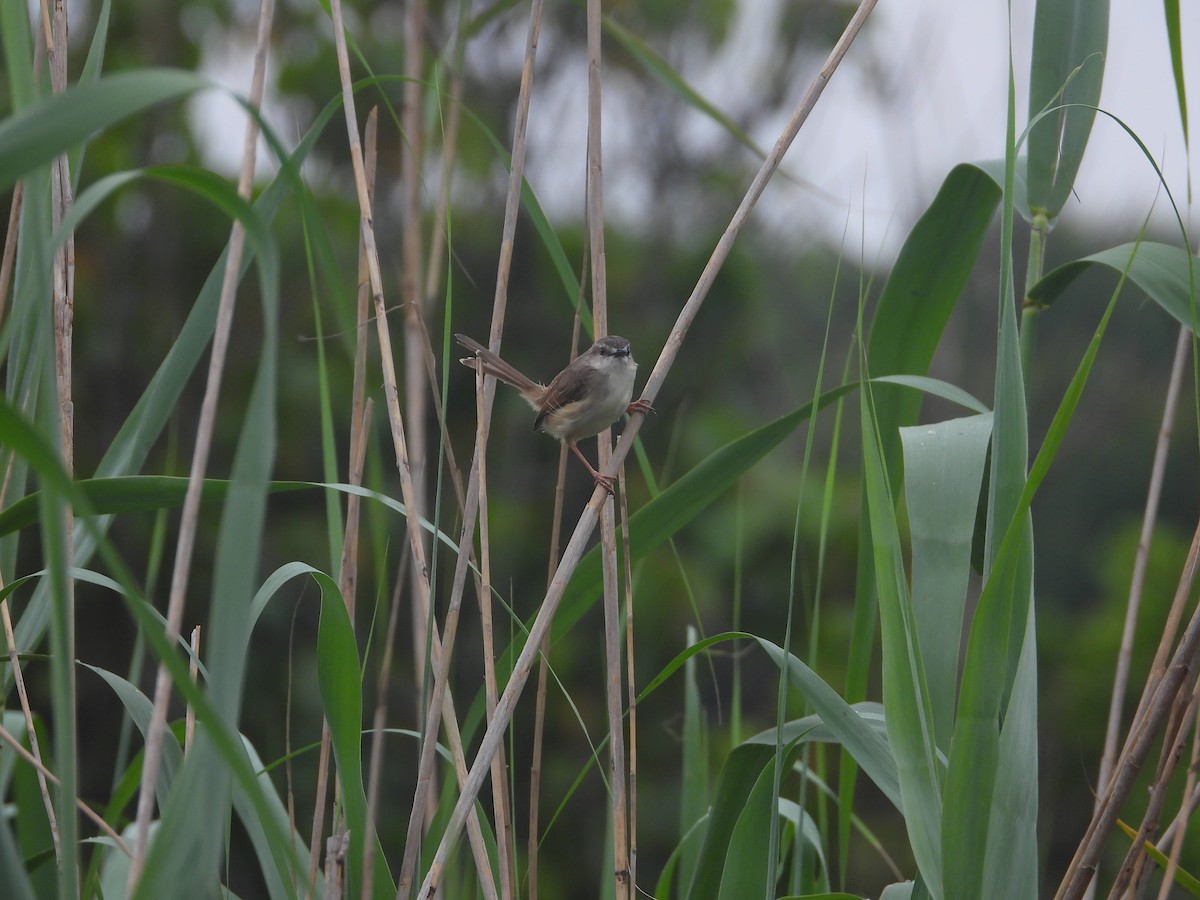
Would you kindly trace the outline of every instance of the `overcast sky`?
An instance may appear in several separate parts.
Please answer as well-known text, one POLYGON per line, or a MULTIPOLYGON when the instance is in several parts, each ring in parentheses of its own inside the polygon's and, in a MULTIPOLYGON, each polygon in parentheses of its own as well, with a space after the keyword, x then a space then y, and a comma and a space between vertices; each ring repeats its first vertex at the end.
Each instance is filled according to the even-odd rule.
MULTIPOLYGON (((848 253, 862 247, 866 258, 889 260, 953 164, 1003 156, 1007 75, 1007 4, 1001 0, 880 0, 869 26, 833 78, 785 160, 784 169, 819 188, 818 192, 775 179, 755 215, 793 235, 796 227, 815 227, 837 243, 849 216, 848 253), (879 97, 879 71, 867 71, 867 62, 889 74, 891 95, 879 97)), ((1109 45, 1101 106, 1127 123, 1157 157, 1181 208, 1187 204, 1185 154, 1170 66, 1161 4, 1152 0, 1112 0, 1109 45)), ((537 84, 531 124, 529 178, 552 216, 571 219, 580 210, 585 72, 537 84), (573 116, 581 120, 576 128, 563 126, 573 116)), ((1063 213, 1062 222, 1088 224, 1123 216, 1140 221, 1155 199, 1155 172, 1119 126, 1101 116, 1097 120, 1072 201, 1063 213)), ((779 11, 788 0, 741 0, 736 27, 715 63, 707 57, 684 77, 721 110, 738 110, 740 93, 756 91, 756 66, 771 43, 779 11)), ((641 194, 635 167, 612 162, 637 158, 638 133, 621 129, 621 84, 605 84, 605 206, 611 220, 636 221, 641 194)), ((1034 0, 1012 0, 1013 59, 1016 76, 1018 131, 1025 124, 1034 0)), ((1196 3, 1184 2, 1183 45, 1194 65, 1185 74, 1194 130, 1200 127, 1200 18, 1196 3)), ((694 113, 695 140, 716 139, 718 129, 700 113, 694 113)), ((761 146, 773 145, 787 114, 753 135, 761 146)), ((815 60, 811 71, 802 74, 791 92, 797 102, 820 64, 815 60)), ((1156 219, 1169 222, 1169 208, 1159 199, 1156 219)), ((1192 178, 1200 175, 1196 149, 1192 151, 1192 178)))
MULTIPOLYGON (((926 206, 949 169, 956 163, 1003 156, 1007 102, 1006 9, 1005 2, 955 2, 951 0, 881 0, 873 14, 882 17, 868 36, 872 46, 896 71, 896 93, 886 105, 864 92, 851 50, 850 68, 834 77, 788 162, 833 196, 853 196, 865 209, 865 248, 878 248, 885 258, 895 251, 916 215, 926 206)), ((1126 122, 1158 159, 1179 205, 1187 203, 1187 162, 1171 72, 1161 3, 1150 0, 1113 0, 1101 107, 1126 122)), ((1062 216, 1063 225, 1082 225, 1126 216, 1140 221, 1154 201, 1157 183, 1154 171, 1121 127, 1103 116, 1098 116, 1076 185, 1076 198, 1068 202, 1062 216)), ((1012 0, 1012 45, 1017 97, 1017 129, 1025 125, 1034 0, 1012 0)), ((1195 3, 1185 2, 1183 47, 1192 51, 1186 77, 1193 132, 1200 126, 1200 56, 1200 20, 1195 3)), ((1160 199, 1155 211, 1159 221, 1168 221, 1169 207, 1160 199)), ((1192 179, 1200 175, 1195 141, 1191 155, 1192 179)), ((825 220, 840 230, 839 216, 825 220)))

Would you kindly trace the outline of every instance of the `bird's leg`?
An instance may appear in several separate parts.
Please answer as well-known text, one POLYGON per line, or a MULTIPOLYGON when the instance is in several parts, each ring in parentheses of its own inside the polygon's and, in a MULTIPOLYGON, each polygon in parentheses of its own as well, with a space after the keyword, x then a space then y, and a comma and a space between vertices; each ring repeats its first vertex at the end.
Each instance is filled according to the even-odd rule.
POLYGON ((644 415, 655 411, 649 402, 640 398, 628 404, 626 411, 627 414, 631 415, 636 412, 644 415))
POLYGON ((614 494, 614 481, 613 477, 603 475, 591 465, 579 449, 574 441, 567 441, 568 446, 585 466, 593 477, 596 485, 604 487, 610 496, 614 494))

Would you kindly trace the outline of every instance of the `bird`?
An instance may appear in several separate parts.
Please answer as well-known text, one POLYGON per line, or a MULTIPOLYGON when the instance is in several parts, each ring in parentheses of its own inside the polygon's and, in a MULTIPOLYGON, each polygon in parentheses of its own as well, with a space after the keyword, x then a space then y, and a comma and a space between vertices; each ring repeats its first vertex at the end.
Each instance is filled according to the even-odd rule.
POLYGON ((516 389, 536 413, 534 428, 550 435, 568 446, 588 470, 596 485, 613 494, 613 477, 603 475, 589 463, 577 446, 577 441, 597 434, 617 421, 624 414, 653 412, 650 402, 640 399, 631 402, 637 366, 632 356, 629 341, 623 337, 612 335, 600 338, 586 351, 575 358, 546 385, 534 381, 486 347, 465 334, 455 334, 456 341, 473 355, 460 359, 462 364, 492 376, 516 389))

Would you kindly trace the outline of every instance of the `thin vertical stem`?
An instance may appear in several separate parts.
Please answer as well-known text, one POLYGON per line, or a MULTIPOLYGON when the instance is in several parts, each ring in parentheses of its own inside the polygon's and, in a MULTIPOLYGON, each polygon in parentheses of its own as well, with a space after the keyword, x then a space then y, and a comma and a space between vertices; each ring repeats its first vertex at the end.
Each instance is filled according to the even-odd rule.
MULTIPOLYGON (((54 667, 51 673, 64 675, 63 694, 56 700, 66 700, 61 709, 56 702, 54 739, 60 780, 60 803, 61 821, 52 831, 60 876, 59 885, 61 891, 75 891, 78 886, 75 874, 77 833, 73 808, 77 799, 77 736, 75 668, 69 661, 75 660, 74 578, 68 577, 64 580, 63 615, 51 618, 58 635, 52 639, 53 654, 66 661, 63 668, 54 667)), ((54 253, 52 278, 52 297, 54 332, 54 361, 60 450, 65 471, 72 476, 74 472, 73 360, 74 282, 75 261, 74 237, 72 233, 54 253)), ((67 11, 63 0, 55 0, 49 40, 46 47, 53 95, 66 91, 68 74, 67 11)), ((54 159, 51 169, 53 226, 56 232, 73 203, 68 157, 64 153, 54 159)), ((63 567, 68 572, 73 564, 74 515, 70 507, 63 503, 63 567)))
POLYGON ((1116 664, 1105 738, 1097 782, 1097 806, 1108 784, 1117 753, 1117 739, 1120 731, 1123 702, 1126 693, 1132 660, 1133 646, 1151 544, 1158 512, 1178 402, 1190 348, 1191 332, 1185 327, 1180 327, 1153 461, 1139 540, 1134 562, 1121 641, 1116 664))

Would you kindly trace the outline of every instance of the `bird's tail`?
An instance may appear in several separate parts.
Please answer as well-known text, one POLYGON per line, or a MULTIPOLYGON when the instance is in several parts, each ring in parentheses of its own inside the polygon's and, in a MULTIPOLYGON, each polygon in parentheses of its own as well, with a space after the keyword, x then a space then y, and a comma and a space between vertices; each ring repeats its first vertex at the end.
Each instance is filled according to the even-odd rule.
POLYGON ((472 352, 472 356, 460 359, 461 364, 475 369, 482 363, 484 374, 491 375, 501 381, 514 387, 524 395, 529 392, 541 390, 542 386, 532 380, 494 353, 470 337, 463 334, 455 334, 455 338, 460 345, 472 352))

